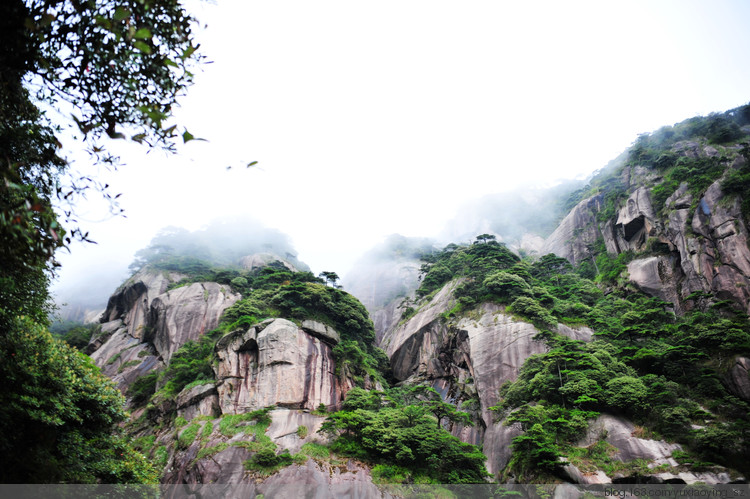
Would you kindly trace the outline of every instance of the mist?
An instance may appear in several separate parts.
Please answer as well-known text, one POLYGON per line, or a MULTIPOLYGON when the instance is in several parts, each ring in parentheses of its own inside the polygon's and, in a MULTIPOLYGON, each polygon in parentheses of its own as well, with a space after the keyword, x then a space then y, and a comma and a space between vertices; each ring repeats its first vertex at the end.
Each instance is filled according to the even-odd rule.
MULTIPOLYGON (((334 271, 343 277, 355 269, 361 256, 396 233, 408 238, 430 238, 438 248, 449 242, 466 243, 479 233, 494 233, 513 250, 531 251, 561 215, 555 191, 569 189, 624 151, 640 134, 701 114, 723 111, 747 103, 750 68, 745 62, 750 36, 743 23, 750 15, 748 2, 637 1, 620 4, 547 2, 528 4, 483 1, 461 6, 444 2, 381 2, 376 5, 341 2, 258 3, 229 0, 218 3, 196 2, 190 6, 199 20, 198 38, 210 64, 203 65, 175 115, 180 124, 206 140, 179 144, 176 156, 119 141, 107 145, 124 160, 118 171, 101 171, 72 151, 69 158, 78 169, 113 187, 126 216, 112 216, 91 196, 76 205, 77 217, 96 244, 75 244, 57 256, 62 265, 53 289, 59 302, 101 303, 127 276, 135 255, 168 226, 199 234, 219 218, 247 217, 276 235, 274 240, 316 272, 334 271)), ((200 244, 214 257, 230 261, 245 244, 231 242, 243 232, 228 230, 213 243, 213 232, 204 232, 200 244)), ((170 236, 176 241, 183 232, 178 229, 170 236)))

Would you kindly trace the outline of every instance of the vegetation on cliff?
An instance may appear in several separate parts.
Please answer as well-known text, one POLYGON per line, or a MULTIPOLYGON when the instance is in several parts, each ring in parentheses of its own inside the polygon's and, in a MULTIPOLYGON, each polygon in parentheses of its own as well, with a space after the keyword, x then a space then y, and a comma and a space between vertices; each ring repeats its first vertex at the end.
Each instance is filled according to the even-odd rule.
POLYGON ((486 458, 477 446, 462 442, 444 429, 440 422, 448 419, 465 424, 469 423, 468 414, 457 411, 451 404, 444 402, 435 390, 418 386, 410 388, 396 388, 383 391, 366 391, 357 387, 349 391, 341 411, 331 414, 320 430, 336 437, 330 448, 335 453, 356 458, 376 464, 377 475, 383 482, 452 483, 484 483, 488 475, 484 465, 486 458))
MULTIPOLYGON (((418 295, 427 296, 451 279, 463 279, 454 292, 459 302, 445 317, 468 314, 474 306, 487 301, 507 305, 507 311, 537 325, 551 351, 528 358, 517 381, 503 386, 498 412, 508 417, 505 422, 520 424, 525 433, 513 441, 514 455, 505 473, 522 480, 546 479, 560 471, 564 457, 574 451, 573 444, 587 428, 587 421, 602 412, 622 413, 659 436, 684 443, 703 465, 711 462, 746 470, 744 458, 750 451, 750 427, 744 417, 750 406, 730 393, 722 381, 736 355, 750 355, 750 324, 746 316, 721 302, 709 308, 697 308, 680 317, 674 314, 670 304, 628 288, 608 286, 606 294, 595 281, 582 276, 589 269, 576 269, 566 260, 549 254, 535 261, 519 259, 500 243, 480 238, 472 246, 451 246, 426 258, 425 273, 418 295), (558 322, 571 325, 587 325, 595 330, 595 340, 587 344, 569 339, 554 332, 558 322)), ((601 255, 599 280, 616 266, 617 259, 601 255)))

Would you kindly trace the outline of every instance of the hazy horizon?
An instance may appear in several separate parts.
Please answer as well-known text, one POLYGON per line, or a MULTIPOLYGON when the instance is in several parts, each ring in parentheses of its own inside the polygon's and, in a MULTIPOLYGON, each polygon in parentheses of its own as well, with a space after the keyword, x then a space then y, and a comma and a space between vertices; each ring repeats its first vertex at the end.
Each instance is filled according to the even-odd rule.
POLYGON ((66 143, 73 169, 94 175, 118 194, 126 217, 112 216, 95 194, 78 204, 77 219, 97 245, 72 244, 70 254, 59 253, 63 267, 53 289, 114 290, 106 281, 125 278, 134 254, 167 225, 196 231, 218 217, 249 216, 289 236, 299 256, 316 274, 326 269, 345 275, 360 256, 394 232, 409 237, 441 237, 449 223, 459 217, 453 233, 461 232, 461 212, 481 198, 588 176, 624 151, 641 134, 699 115, 725 111, 749 102, 750 68, 743 62, 750 37, 742 22, 750 17, 750 4, 737 0, 604 3, 598 2, 534 2, 515 4, 484 1, 468 4, 423 1, 362 4, 341 1, 262 3, 227 0, 215 5, 193 1, 190 8, 202 24, 196 35, 210 63, 202 67, 176 114, 181 124, 206 141, 180 145, 175 156, 114 140, 108 147, 123 157, 124 166, 114 172, 88 166, 88 159, 66 143))

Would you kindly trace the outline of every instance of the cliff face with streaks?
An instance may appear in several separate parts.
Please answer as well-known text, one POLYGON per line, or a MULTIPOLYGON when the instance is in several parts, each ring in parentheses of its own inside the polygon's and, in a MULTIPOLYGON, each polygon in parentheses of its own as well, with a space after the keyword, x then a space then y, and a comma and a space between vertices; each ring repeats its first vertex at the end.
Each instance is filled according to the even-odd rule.
POLYGON ((410 418, 444 402, 469 418, 435 418, 438 426, 464 442, 481 446, 492 479, 515 481, 539 479, 584 483, 725 483, 744 480, 748 443, 742 419, 750 394, 750 331, 745 314, 750 312, 750 233, 746 195, 739 187, 750 181, 749 149, 731 141, 719 145, 696 137, 679 140, 642 141, 571 198, 572 207, 531 258, 521 258, 486 232, 469 245, 450 244, 440 251, 425 241, 394 237, 351 275, 347 284, 369 309, 370 320, 357 300, 270 254, 251 255, 217 281, 194 282, 195 275, 144 268, 115 292, 86 351, 124 392, 144 379, 153 381, 146 403, 134 404, 130 432, 143 443, 142 450, 159 463, 164 483, 242 483, 252 493, 274 493, 286 486, 316 485, 321 490, 367 496, 380 496, 372 478, 383 479, 366 460, 366 451, 352 444, 338 456, 330 453, 339 434, 353 438, 377 409, 393 409, 399 391, 387 392, 386 381, 402 390, 428 386, 439 400, 415 400, 410 418), (344 411, 346 395, 355 385, 371 391, 377 401, 344 411), (180 357, 188 342, 210 346, 205 352, 180 357), (181 375, 183 369, 192 375, 171 392, 169 382, 181 375), (334 412, 348 425, 330 432, 334 412), (373 338, 388 358, 379 361, 373 338), (153 376, 167 370, 173 378, 153 376))
POLYGON ((673 304, 678 313, 700 306, 696 293, 712 294, 716 300, 730 300, 750 312, 750 253, 747 220, 740 209, 744 198, 722 192, 722 184, 730 173, 745 168, 748 160, 729 147, 721 158, 716 148, 691 142, 675 144, 669 151, 677 157, 697 161, 714 159, 725 170, 701 192, 691 188, 687 181, 680 182, 664 201, 661 209, 654 208, 654 192, 663 195, 664 176, 640 166, 625 166, 619 174, 621 205, 610 218, 604 211, 604 195, 598 194, 581 200, 547 239, 540 253, 554 253, 578 264, 597 259, 596 242, 602 241, 608 254, 615 256, 629 252, 634 257, 627 265, 628 279, 641 290, 673 304))
POLYGON ((240 298, 238 294, 231 292, 230 287, 211 282, 195 283, 169 290, 169 285, 177 282, 186 276, 177 273, 145 268, 126 281, 110 298, 107 308, 101 318, 101 331, 93 337, 86 350, 101 369, 116 381, 121 390, 125 391, 135 379, 168 364, 175 351, 189 340, 196 340, 217 326, 222 313, 240 298))

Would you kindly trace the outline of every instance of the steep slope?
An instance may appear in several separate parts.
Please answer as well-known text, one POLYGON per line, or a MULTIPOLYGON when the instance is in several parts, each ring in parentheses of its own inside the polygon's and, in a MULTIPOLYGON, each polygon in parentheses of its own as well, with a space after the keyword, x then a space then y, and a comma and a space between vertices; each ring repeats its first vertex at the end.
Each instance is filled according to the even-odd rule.
MULTIPOLYGON (((647 298, 639 292, 610 288, 605 295, 593 282, 578 275, 566 260, 549 255, 533 263, 524 262, 500 245, 478 241, 470 247, 452 246, 429 258, 413 312, 385 334, 381 343, 391 359, 394 377, 407 385, 426 385, 435 388, 447 402, 470 410, 476 425, 448 424, 452 432, 468 442, 482 443, 488 469, 505 480, 563 480, 593 483, 642 480, 723 483, 739 478, 731 467, 741 465, 748 443, 742 439, 742 415, 748 406, 733 397, 741 393, 728 382, 726 356, 747 350, 749 336, 745 318, 724 319, 723 328, 734 328, 734 339, 712 344, 706 342, 707 325, 716 320, 716 315, 675 317, 661 301, 647 298), (683 366, 713 357, 718 363, 702 363, 700 380, 686 373, 683 366), (734 440, 723 455, 709 441, 721 435, 734 440), (698 455, 724 464, 694 466, 698 455), (681 443, 668 445, 658 434, 681 443)), ((730 370, 740 377, 744 362, 730 370)))
POLYGON ((229 288, 214 282, 193 283, 186 286, 169 289, 186 276, 180 273, 164 271, 147 266, 129 279, 113 294, 101 319, 100 332, 93 337, 86 349, 97 365, 125 391, 135 379, 168 364, 173 354, 187 341, 195 340, 218 325, 221 314, 241 297, 229 288))
POLYGON ((165 483, 243 483, 260 493, 278 488, 290 479, 317 484, 330 490, 367 490, 373 486, 368 467, 344 460, 321 459, 327 438, 317 433, 326 419, 326 411, 340 407, 346 392, 357 385, 369 388, 379 386, 386 356, 373 357, 375 333, 362 305, 344 291, 326 286, 309 272, 297 272, 289 262, 262 254, 240 258, 237 267, 216 266, 194 258, 160 256, 155 262, 148 264, 122 285, 110 299, 99 330, 86 348, 94 360, 128 397, 133 412, 128 432, 135 437, 136 446, 155 461, 165 483))
POLYGON ((644 292, 672 303, 678 314, 722 300, 730 300, 746 312, 750 311, 750 257, 747 202, 749 150, 740 143, 747 140, 750 129, 746 124, 748 110, 746 106, 720 115, 694 119, 642 136, 621 162, 603 173, 577 194, 582 198, 546 241, 542 253, 556 253, 574 263, 588 265, 595 273, 598 263, 606 263, 606 256, 619 257, 620 263, 627 264, 627 279, 644 292))

